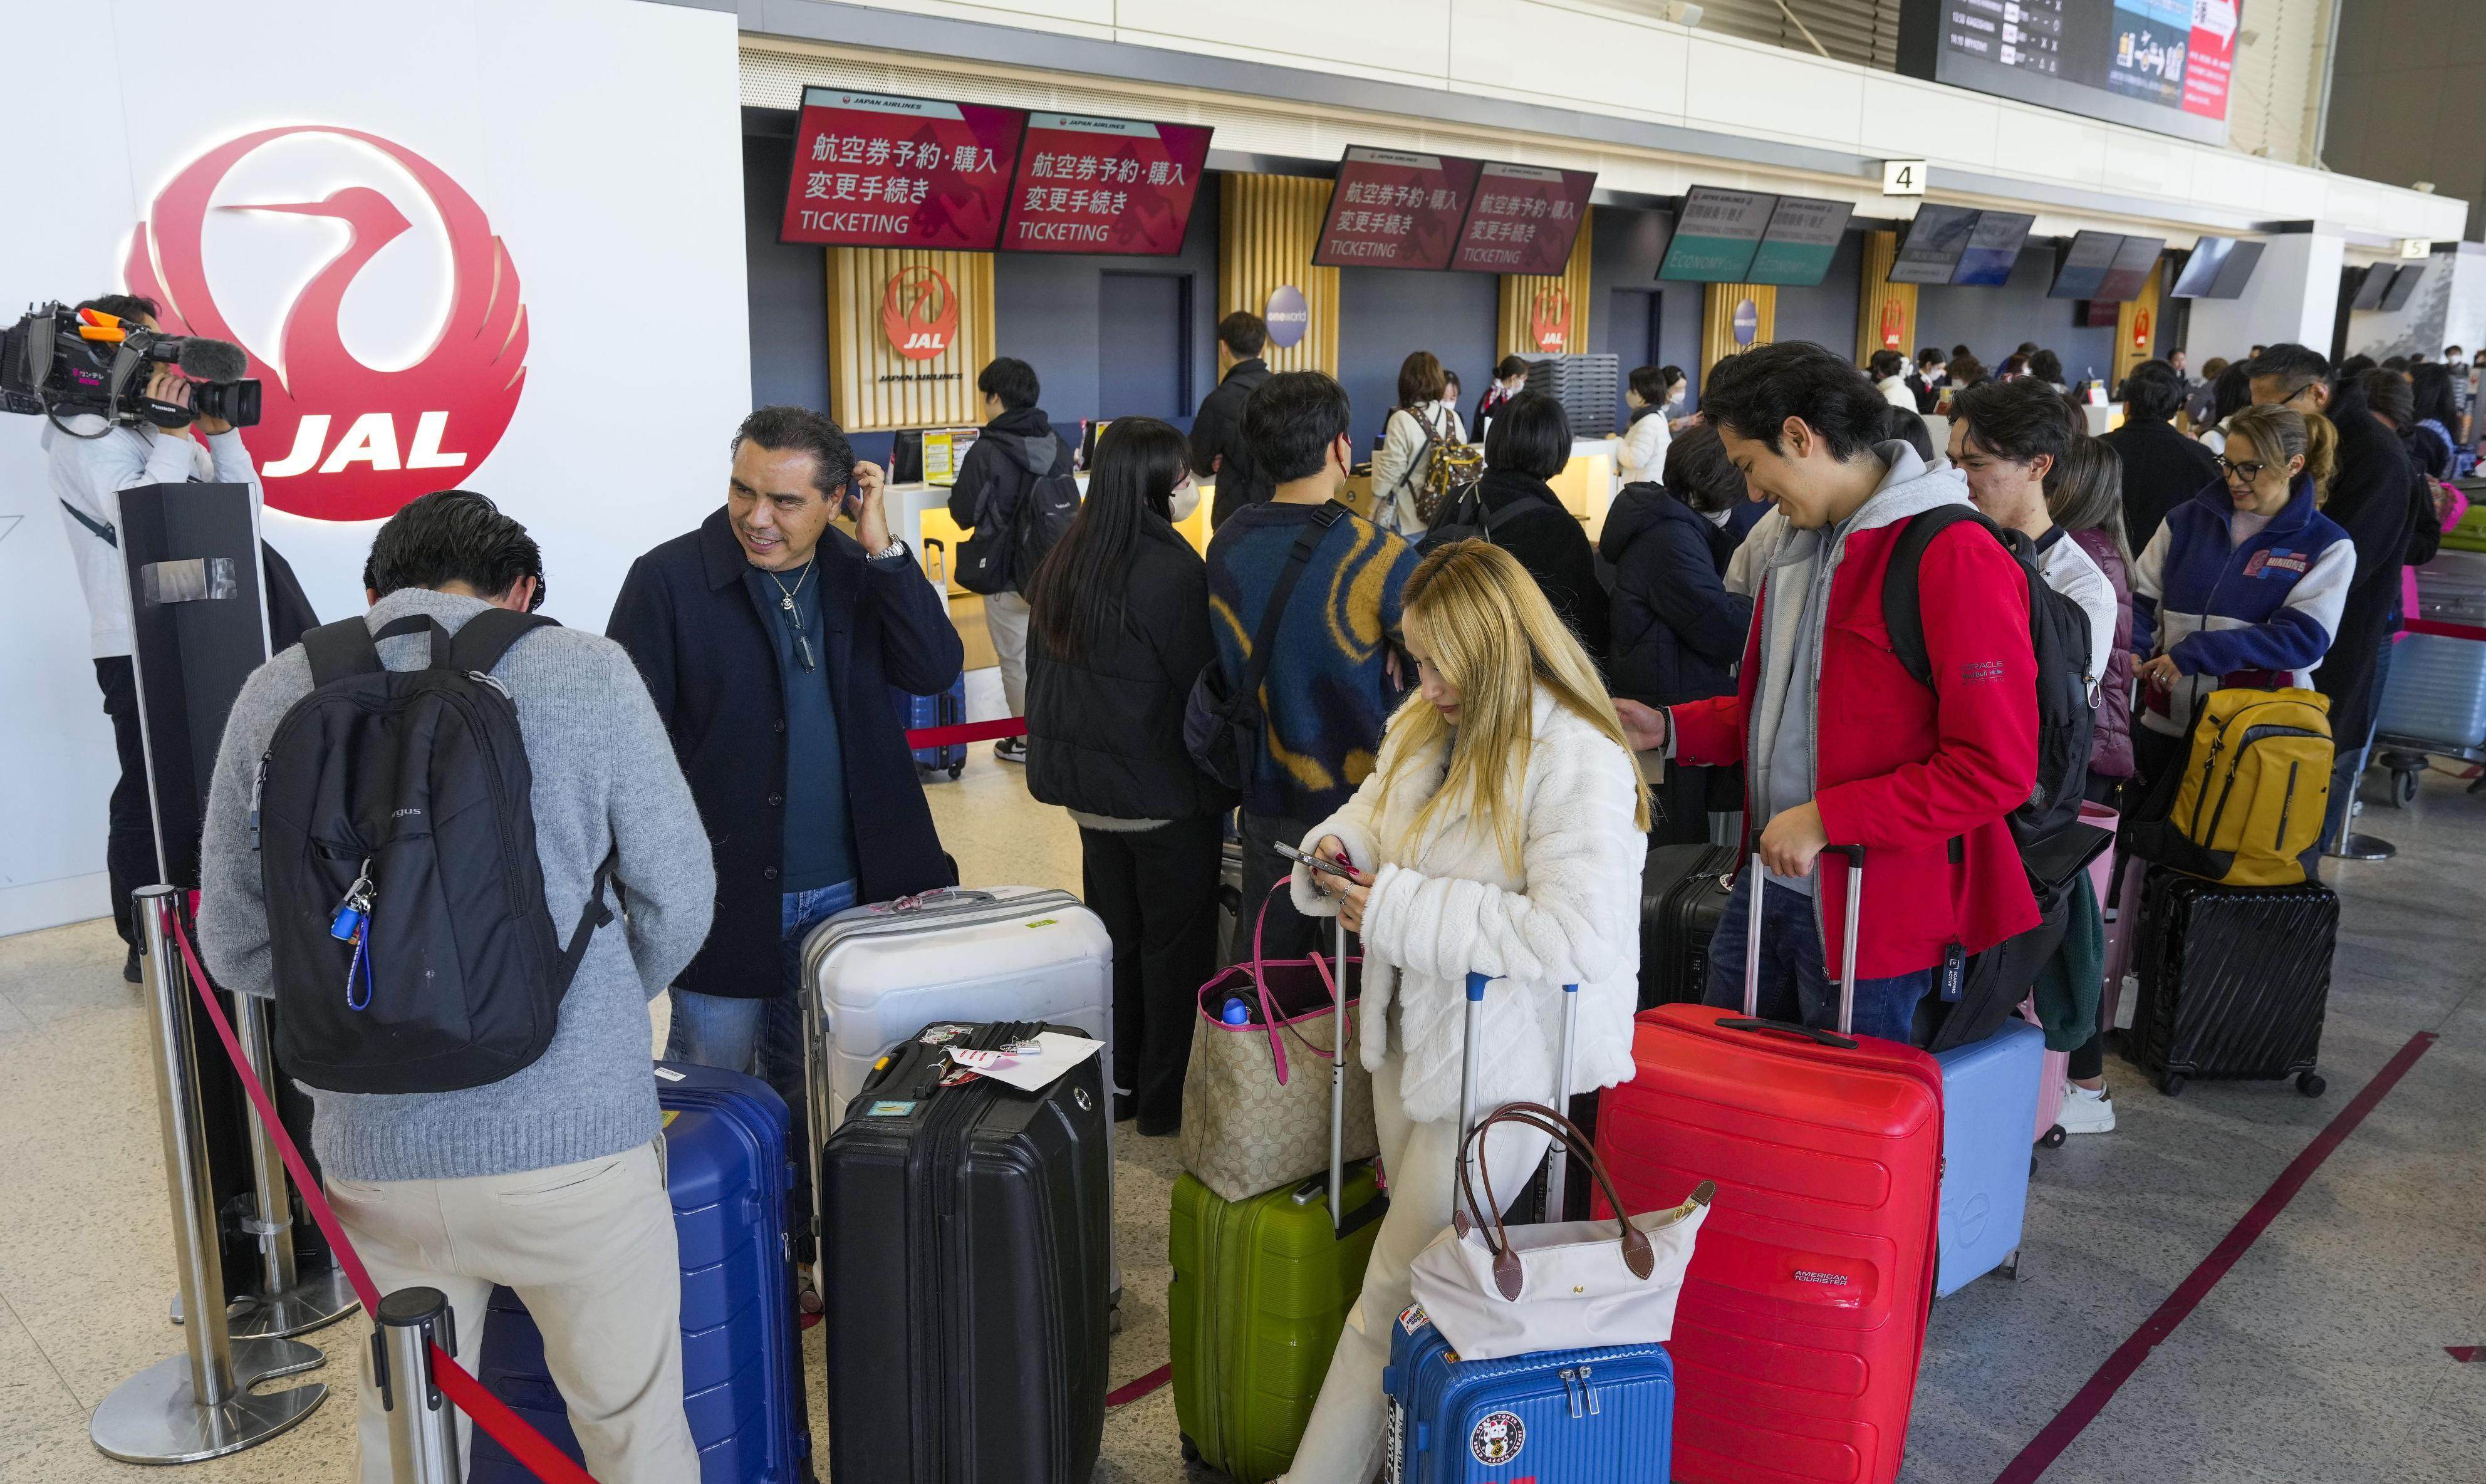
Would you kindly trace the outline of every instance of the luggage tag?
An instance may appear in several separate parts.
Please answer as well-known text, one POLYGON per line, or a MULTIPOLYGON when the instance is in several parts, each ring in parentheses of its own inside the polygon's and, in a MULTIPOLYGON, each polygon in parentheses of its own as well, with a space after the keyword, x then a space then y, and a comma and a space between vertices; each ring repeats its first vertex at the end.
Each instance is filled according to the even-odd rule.
POLYGON ((1956 1003, 1961 998, 1964 979, 1965 956, 1962 947, 1955 942, 1947 948, 1942 969, 1940 998, 1946 1003, 1956 1003))

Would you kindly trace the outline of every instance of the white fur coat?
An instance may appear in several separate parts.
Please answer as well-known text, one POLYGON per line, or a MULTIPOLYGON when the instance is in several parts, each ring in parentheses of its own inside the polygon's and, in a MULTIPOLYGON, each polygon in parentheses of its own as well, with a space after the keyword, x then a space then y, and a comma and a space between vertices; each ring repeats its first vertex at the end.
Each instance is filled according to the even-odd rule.
MULTIPOLYGON (((1421 840, 1407 841, 1408 827, 1447 772, 1447 745, 1413 760, 1385 800, 1381 787, 1397 758, 1402 731, 1387 738, 1374 771, 1346 805, 1300 842, 1308 851, 1324 836, 1336 835, 1360 871, 1376 874, 1364 927, 1365 973, 1358 1031, 1365 1065, 1381 1066, 1389 1003, 1398 1003, 1403 1098, 1408 1116, 1426 1121, 1455 1118, 1464 1044, 1465 979, 1471 970, 1496 976, 1485 993, 1478 1107, 1552 1097, 1564 983, 1580 984, 1572 1091, 1583 1092, 1629 1080, 1639 956, 1639 897, 1646 838, 1634 825, 1635 762, 1626 751, 1539 689, 1533 706, 1534 742, 1519 796, 1525 821, 1521 868, 1512 872, 1496 838, 1464 813, 1439 816, 1421 840)), ((1309 915, 1335 915, 1337 899, 1316 893, 1299 865, 1291 887, 1296 907, 1309 915)))

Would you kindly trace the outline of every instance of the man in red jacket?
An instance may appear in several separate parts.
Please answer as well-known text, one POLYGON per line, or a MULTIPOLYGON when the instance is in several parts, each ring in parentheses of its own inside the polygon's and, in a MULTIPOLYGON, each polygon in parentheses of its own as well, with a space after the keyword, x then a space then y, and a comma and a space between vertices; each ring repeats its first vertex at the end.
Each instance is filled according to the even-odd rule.
MULTIPOLYGON (((1893 652, 1881 599, 1885 573, 1905 522, 1927 509, 1969 502, 1964 477, 1947 465, 1932 469, 1906 442, 1876 442, 1887 410, 1874 385, 1848 361, 1811 344, 1777 344, 1735 355, 1713 370, 1701 404, 1754 494, 1772 501, 1783 521, 1755 529, 1760 588, 1735 695, 1626 716, 1638 741, 1693 765, 1746 764, 1748 819, 1762 822, 1754 847, 1771 878, 1763 922, 1759 1014, 1836 1030, 1846 871, 1813 869, 1829 844, 1865 846, 1853 1031, 1903 1041, 1938 970, 1957 974, 1967 957, 2040 921, 2005 815, 2029 798, 2035 782, 2037 715, 2026 577, 1982 528, 1955 524, 1929 542, 1920 566, 1922 628, 1935 684, 1913 680, 1893 652)), ((1742 1005, 1750 876, 1740 877, 1712 942, 1707 1003, 1742 1005)))

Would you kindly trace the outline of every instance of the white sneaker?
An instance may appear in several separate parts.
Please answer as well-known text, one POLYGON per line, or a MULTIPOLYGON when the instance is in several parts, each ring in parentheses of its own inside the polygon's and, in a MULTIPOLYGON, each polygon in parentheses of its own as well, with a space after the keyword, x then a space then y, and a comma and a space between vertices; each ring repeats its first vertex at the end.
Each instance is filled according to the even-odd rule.
POLYGON ((2090 1090, 2067 1081, 2062 1104, 2058 1116, 2058 1125, 2069 1135, 2101 1134, 2113 1131, 2117 1123, 2112 1098, 2104 1089, 2090 1090))

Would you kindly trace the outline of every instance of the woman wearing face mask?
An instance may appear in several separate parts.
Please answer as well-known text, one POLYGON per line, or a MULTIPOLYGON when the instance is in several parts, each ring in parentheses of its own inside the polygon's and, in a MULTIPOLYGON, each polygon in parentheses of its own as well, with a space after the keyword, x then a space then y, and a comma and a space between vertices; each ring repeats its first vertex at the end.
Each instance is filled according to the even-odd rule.
POLYGON ((1141 1135, 1177 1133, 1195 1010, 1191 996, 1216 970, 1222 815, 1237 801, 1198 771, 1184 744, 1183 716, 1189 691, 1214 654, 1203 560, 1174 529, 1199 504, 1184 435, 1159 419, 1115 419, 1099 441, 1088 493, 1076 517, 1030 580, 1029 790, 1036 799, 1066 808, 1081 830, 1085 900, 1106 924, 1114 946, 1114 1068, 1117 1120, 1136 1114, 1141 1135))
POLYGON ((1445 368, 1445 388, 1440 404, 1443 426, 1448 431, 1450 442, 1464 444, 1470 441, 1467 425, 1460 412, 1458 404, 1462 394, 1461 385, 1457 374, 1445 368))
MULTIPOLYGON (((1297 1484, 1367 1484, 1381 1464, 1386 1415, 1381 1385, 1394 1321, 1410 1302, 1409 1263, 1450 1220, 1468 972, 1496 975, 1485 994, 1477 1106, 1553 1097, 1564 984, 1579 985, 1572 1088, 1583 1092, 1629 1078, 1639 949, 1639 889, 1648 800, 1609 697, 1588 656, 1514 557, 1481 541, 1460 541, 1426 555, 1405 586, 1403 638, 1418 666, 1420 689, 1391 719, 1373 771, 1343 809, 1307 837, 1308 848, 1355 867, 1352 883, 1295 867, 1293 898, 1305 914, 1340 914, 1363 938, 1365 972, 1357 1045, 1372 1079, 1372 1098, 1392 1199, 1287 1481, 1297 1484)), ((1516 1194, 1547 1146, 1542 1135, 1496 1132, 1486 1153, 1495 1192, 1516 1194)))
POLYGON ((1668 415, 1666 369, 1644 365, 1629 371, 1624 394, 1631 419, 1617 456, 1619 484, 1660 481, 1671 435, 1668 415))

